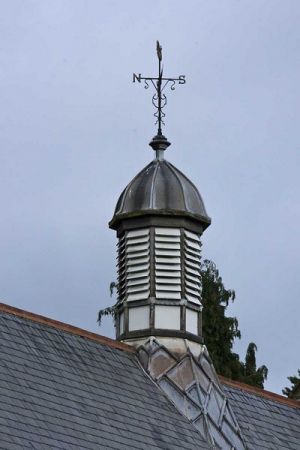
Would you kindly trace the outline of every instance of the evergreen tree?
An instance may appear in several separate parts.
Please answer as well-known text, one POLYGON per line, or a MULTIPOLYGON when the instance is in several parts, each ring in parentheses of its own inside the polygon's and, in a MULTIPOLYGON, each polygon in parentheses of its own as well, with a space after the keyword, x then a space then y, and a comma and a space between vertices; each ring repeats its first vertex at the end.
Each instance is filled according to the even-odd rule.
POLYGON ((282 392, 285 395, 289 398, 294 399, 300 399, 300 371, 298 368, 298 377, 297 375, 288 377, 288 380, 291 382, 292 386, 290 387, 285 387, 282 392))
POLYGON ((232 351, 234 340, 241 337, 241 333, 238 326, 238 321, 236 317, 226 317, 225 312, 230 302, 233 302, 235 298, 235 292, 232 290, 227 290, 216 266, 212 261, 204 260, 201 266, 202 281, 203 327, 203 334, 204 340, 217 372, 222 375, 232 379, 241 381, 251 385, 263 388, 264 380, 267 378, 268 370, 264 365, 256 369, 256 356, 257 346, 253 343, 249 344, 246 355, 245 362, 240 361, 239 355, 232 351))
POLYGON ((238 320, 234 317, 225 317, 225 311, 228 306, 230 301, 234 301, 236 293, 232 290, 226 290, 221 277, 214 263, 208 260, 204 260, 201 267, 202 281, 202 299, 203 309, 202 313, 204 342, 207 347, 217 372, 229 378, 237 379, 240 373, 240 364, 238 355, 232 352, 233 343, 235 338, 240 338, 241 334, 238 325, 238 320))
POLYGON ((252 341, 248 346, 245 360, 244 369, 241 374, 240 380, 250 385, 262 388, 264 387, 264 381, 267 377, 268 373, 268 368, 264 365, 256 369, 256 356, 257 346, 252 341))

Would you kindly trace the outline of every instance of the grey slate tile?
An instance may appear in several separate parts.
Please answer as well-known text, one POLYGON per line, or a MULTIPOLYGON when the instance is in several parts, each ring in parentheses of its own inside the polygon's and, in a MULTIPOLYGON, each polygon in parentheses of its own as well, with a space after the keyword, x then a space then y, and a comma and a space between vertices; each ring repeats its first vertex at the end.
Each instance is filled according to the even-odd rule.
POLYGON ((13 440, 7 440, 7 448, 28 448, 41 450, 56 449, 81 450, 112 449, 144 449, 205 450, 210 449, 192 425, 181 415, 141 370, 133 354, 117 349, 28 320, 8 314, 1 314, 0 319, 0 340, 3 344, 0 348, 0 393, 2 401, 0 405, 0 431, 13 440))
POLYGON ((275 400, 261 397, 253 393, 242 391, 238 388, 230 387, 224 384, 224 389, 227 395, 238 420, 241 429, 245 437, 248 446, 250 450, 300 450, 300 403, 299 408, 290 406, 275 400))

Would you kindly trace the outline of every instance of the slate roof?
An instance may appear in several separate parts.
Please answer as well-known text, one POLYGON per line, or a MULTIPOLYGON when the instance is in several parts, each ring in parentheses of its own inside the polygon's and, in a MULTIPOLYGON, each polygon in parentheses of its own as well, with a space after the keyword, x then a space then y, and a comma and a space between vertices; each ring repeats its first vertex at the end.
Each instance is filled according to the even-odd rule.
MULTIPOLYGON (((43 450, 127 449, 206 450, 210 448, 192 423, 187 420, 165 396, 161 390, 142 369, 132 348, 126 345, 92 333, 0 304, 0 448, 10 450, 32 449, 43 450)), ((223 386, 238 421, 249 450, 300 450, 300 403, 250 388, 240 384, 235 384, 222 379, 223 386)))
POLYGON ((141 449, 208 450, 208 446, 194 427, 169 401, 138 364, 135 354, 129 346, 116 343, 107 339, 102 340, 91 333, 84 333, 81 329, 81 336, 77 334, 77 329, 72 327, 60 327, 57 322, 52 322, 30 315, 31 319, 25 318, 15 310, 5 307, 0 314, 0 448, 12 450, 30 449, 47 450, 64 449, 68 450, 99 449, 141 449))
POLYGON ((226 394, 234 411, 239 424, 243 432, 243 436, 245 440, 249 450, 300 450, 300 402, 292 401, 278 395, 247 387, 240 384, 226 381, 223 385, 226 394))

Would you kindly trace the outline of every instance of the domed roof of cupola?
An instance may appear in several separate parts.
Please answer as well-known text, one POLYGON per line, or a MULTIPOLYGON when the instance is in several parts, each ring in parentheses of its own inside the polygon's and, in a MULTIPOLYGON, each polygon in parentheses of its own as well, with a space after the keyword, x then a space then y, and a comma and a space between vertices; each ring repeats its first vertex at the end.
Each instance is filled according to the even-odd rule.
POLYGON ((119 222, 125 219, 150 215, 161 216, 173 216, 186 217, 201 222, 203 230, 212 222, 207 213, 203 201, 199 192, 194 184, 180 171, 165 159, 160 159, 156 158, 134 177, 124 190, 120 196, 116 206, 113 218, 110 223, 111 228, 117 228, 119 222))

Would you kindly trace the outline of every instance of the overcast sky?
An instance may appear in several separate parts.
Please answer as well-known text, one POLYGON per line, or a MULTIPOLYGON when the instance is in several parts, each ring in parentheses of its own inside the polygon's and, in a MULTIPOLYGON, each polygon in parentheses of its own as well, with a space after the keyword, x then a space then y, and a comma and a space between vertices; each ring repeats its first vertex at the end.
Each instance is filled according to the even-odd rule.
POLYGON ((300 193, 299 109, 300 101, 300 0, 196 1, 28 0, 1 0, 0 29, 0 234, 0 297, 2 302, 110 336, 115 335, 111 320, 107 318, 100 330, 96 323, 97 311, 115 301, 109 297, 109 283, 116 279, 115 234, 108 227, 118 196, 133 176, 154 157, 148 143, 155 132, 151 93, 132 81, 132 72, 155 76, 157 69, 155 43, 158 38, 163 46, 165 74, 171 76, 186 75, 187 83, 168 95, 165 134, 172 143, 165 157, 186 174, 199 188, 213 222, 203 235, 203 256, 216 262, 227 288, 236 289, 237 298, 229 313, 238 316, 242 337, 235 348, 243 357, 249 341, 254 341, 258 348, 258 363, 269 367, 267 389, 279 392, 288 383, 286 377, 295 373, 299 367, 300 269, 299 197, 300 193))

